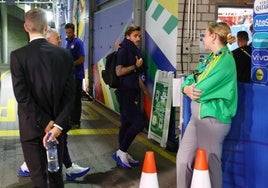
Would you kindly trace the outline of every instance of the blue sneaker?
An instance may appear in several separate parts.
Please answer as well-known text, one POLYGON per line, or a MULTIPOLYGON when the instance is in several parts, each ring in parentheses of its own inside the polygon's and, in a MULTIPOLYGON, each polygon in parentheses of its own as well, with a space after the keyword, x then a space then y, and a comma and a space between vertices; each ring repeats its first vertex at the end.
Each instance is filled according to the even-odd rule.
POLYGON ((30 177, 30 173, 28 168, 25 161, 24 163, 23 161, 23 163, 20 167, 18 171, 18 176, 23 177, 30 177))
POLYGON ((23 170, 22 171, 21 166, 18 171, 18 176, 23 177, 30 177, 30 175, 29 171, 25 170, 23 170))
POLYGON ((134 159, 131 155, 127 153, 127 157, 130 165, 134 167, 135 166, 139 166, 140 164, 140 162, 134 159))
POLYGON ((125 152, 120 151, 122 150, 118 150, 112 154, 112 158, 116 161, 117 164, 124 168, 131 169, 131 165, 130 165, 127 157, 127 153, 125 152))
POLYGON ((78 165, 74 163, 72 163, 72 166, 66 169, 66 180, 71 181, 71 180, 75 180, 77 178, 81 177, 85 175, 89 172, 90 168, 88 167, 81 167, 78 165))

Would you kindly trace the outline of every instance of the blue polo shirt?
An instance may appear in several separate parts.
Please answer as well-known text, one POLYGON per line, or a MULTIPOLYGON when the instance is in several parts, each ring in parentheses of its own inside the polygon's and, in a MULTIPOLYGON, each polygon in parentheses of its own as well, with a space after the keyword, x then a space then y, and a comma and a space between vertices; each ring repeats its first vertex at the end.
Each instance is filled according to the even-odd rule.
MULTIPOLYGON (((71 40, 68 38, 64 39, 66 40, 66 49, 68 49, 70 51, 74 61, 78 59, 81 56, 85 56, 84 45, 82 40, 76 37, 75 38, 71 40)), ((85 78, 84 67, 84 62, 83 64, 76 66, 75 67, 75 78, 78 79, 83 79, 85 78)))

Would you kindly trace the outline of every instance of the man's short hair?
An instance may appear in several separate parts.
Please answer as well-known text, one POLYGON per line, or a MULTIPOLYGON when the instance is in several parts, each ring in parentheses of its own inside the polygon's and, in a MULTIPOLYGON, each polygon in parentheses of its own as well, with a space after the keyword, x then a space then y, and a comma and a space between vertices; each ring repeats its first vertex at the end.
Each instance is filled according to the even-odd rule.
POLYGON ((65 25, 65 29, 70 29, 74 30, 75 27, 73 23, 68 23, 65 25))
POLYGON ((249 40, 248 33, 245 31, 239 31, 237 34, 237 39, 239 40, 243 40, 248 41, 249 40))
POLYGON ((125 36, 129 36, 132 32, 137 31, 141 31, 141 30, 140 26, 133 25, 129 25, 129 27, 128 25, 125 31, 125 36))
POLYGON ((43 33, 44 30, 46 25, 47 25, 47 21, 46 12, 42 9, 38 8, 34 8, 25 13, 25 25, 26 23, 28 30, 29 28, 29 32, 36 33, 43 33))

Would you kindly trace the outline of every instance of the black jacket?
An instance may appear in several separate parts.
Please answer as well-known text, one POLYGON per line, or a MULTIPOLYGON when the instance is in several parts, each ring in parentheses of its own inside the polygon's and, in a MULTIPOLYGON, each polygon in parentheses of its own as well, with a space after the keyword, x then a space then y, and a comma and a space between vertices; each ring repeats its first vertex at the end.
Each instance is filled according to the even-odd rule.
POLYGON ((68 119, 73 103, 75 90, 74 87, 73 64, 72 58, 69 52, 64 49, 48 43, 44 38, 34 40, 27 45, 21 48, 11 52, 11 62, 10 66, 11 70, 12 80, 15 97, 18 103, 18 114, 21 140, 25 141, 45 136, 44 130, 51 119, 54 120, 56 124, 62 127, 63 129, 67 129, 68 125, 68 119))
MULTIPOLYGON (((121 66, 126 67, 137 64, 136 63, 136 57, 141 58, 143 58, 140 50, 133 42, 125 38, 120 45, 120 47, 118 51, 117 60, 117 65, 123 65, 121 66)), ((125 89, 130 88, 135 89, 139 89, 139 79, 138 79, 141 74, 145 73, 146 69, 146 65, 144 59, 143 60, 143 66, 137 70, 130 73, 126 75, 122 76, 119 77, 120 81, 120 88, 125 89)))
POLYGON ((246 46, 242 48, 238 48, 232 51, 234 59, 235 59, 237 72, 237 81, 240 82, 250 83, 251 77, 251 59, 252 47, 250 46, 246 46))

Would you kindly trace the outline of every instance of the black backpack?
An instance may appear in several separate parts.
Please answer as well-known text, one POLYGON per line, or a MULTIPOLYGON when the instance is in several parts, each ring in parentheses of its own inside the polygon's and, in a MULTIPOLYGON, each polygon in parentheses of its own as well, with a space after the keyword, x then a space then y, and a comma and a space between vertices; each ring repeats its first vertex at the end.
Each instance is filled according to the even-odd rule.
POLYGON ((120 83, 118 76, 116 74, 116 65, 117 55, 117 51, 114 51, 106 56, 106 61, 105 70, 102 70, 102 77, 105 83, 111 87, 112 88, 118 88, 120 83))

